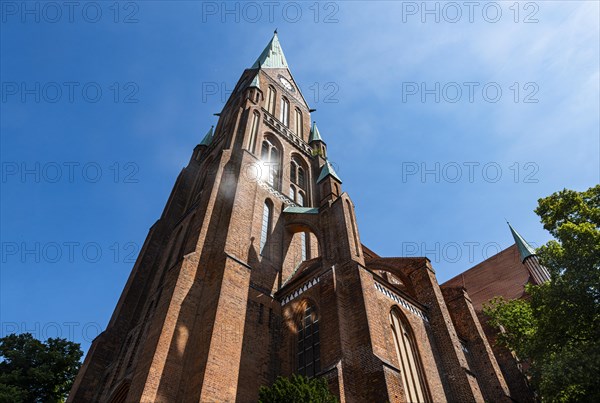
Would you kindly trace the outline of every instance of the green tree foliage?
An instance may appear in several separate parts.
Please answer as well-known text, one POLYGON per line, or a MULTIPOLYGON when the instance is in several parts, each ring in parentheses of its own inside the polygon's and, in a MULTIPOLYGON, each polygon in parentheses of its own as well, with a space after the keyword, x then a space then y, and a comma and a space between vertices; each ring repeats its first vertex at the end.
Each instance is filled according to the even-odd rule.
POLYGON ((514 351, 520 359, 528 361, 531 380, 543 401, 554 402, 600 402, 600 184, 583 192, 578 192, 566 189, 539 200, 536 211, 544 227, 556 239, 539 248, 538 255, 541 261, 550 271, 551 281, 539 286, 527 286, 528 300, 505 301, 500 298, 493 299, 483 310, 491 317, 490 324, 502 327, 505 332, 499 336, 498 341, 514 351))
POLYGON ((80 345, 60 338, 49 338, 45 343, 35 339, 30 333, 18 334, 13 334, 0 338, 0 402, 22 403, 37 402, 64 402, 80 366, 80 359, 82 355, 80 345))
POLYGON ((326 380, 322 378, 315 378, 311 379, 298 375, 293 374, 290 378, 278 377, 271 387, 261 387, 259 393, 259 403, 337 403, 338 401, 334 395, 329 391, 326 380))

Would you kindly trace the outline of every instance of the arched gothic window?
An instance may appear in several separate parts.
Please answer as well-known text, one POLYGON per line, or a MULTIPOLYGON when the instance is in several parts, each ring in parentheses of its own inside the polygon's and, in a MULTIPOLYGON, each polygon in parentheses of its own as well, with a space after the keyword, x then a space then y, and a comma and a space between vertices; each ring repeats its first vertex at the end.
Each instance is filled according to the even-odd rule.
POLYGON ((320 354, 319 322, 316 314, 311 306, 307 305, 303 313, 301 320, 299 324, 297 352, 298 373, 304 376, 313 377, 321 371, 320 354))
POLYGON ((260 117, 259 113, 255 111, 253 114, 251 129, 250 134, 250 139, 248 148, 250 152, 254 153, 255 150, 254 150, 256 142, 258 131, 260 117))
POLYGON ((261 159, 263 164, 262 171, 262 179, 276 189, 278 183, 280 167, 280 153, 276 146, 268 139, 265 139, 262 144, 261 151, 261 159))
POLYGON ((301 111, 297 108, 295 108, 295 130, 294 130, 297 136, 303 139, 303 132, 302 115, 301 111))
POLYGON ((280 120, 286 127, 289 127, 289 106, 290 108, 289 102, 286 97, 282 97, 281 107, 280 120))
POLYGON ((274 114, 275 112, 276 92, 276 90, 271 86, 268 87, 267 97, 266 108, 269 113, 274 114))
POLYGON ((293 156, 290 166, 290 179, 291 183, 290 190, 290 198, 294 201, 301 206, 305 206, 306 184, 305 171, 298 160, 293 156))
POLYGON ((262 254, 264 250, 267 240, 269 234, 271 230, 272 224, 272 207, 271 203, 267 200, 264 205, 262 221, 261 233, 260 242, 260 253, 262 254))
POLYGON ((414 402, 430 402, 426 389, 422 367, 416 346, 415 339, 409 326, 399 309, 395 308, 391 312, 390 317, 392 330, 398 359, 400 366, 401 376, 407 401, 414 402))
POLYGON ((305 205, 304 195, 303 191, 299 190, 296 194, 296 196, 295 200, 298 205, 302 207, 305 205))

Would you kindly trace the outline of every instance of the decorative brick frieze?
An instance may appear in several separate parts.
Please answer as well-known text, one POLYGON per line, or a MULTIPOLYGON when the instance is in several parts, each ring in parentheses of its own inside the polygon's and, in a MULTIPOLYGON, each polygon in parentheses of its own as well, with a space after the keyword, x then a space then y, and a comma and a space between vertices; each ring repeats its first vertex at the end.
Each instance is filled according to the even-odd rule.
POLYGON ((428 319, 424 312, 410 303, 399 295, 383 285, 376 281, 375 280, 374 285, 377 290, 400 305, 413 314, 417 316, 426 322, 428 322, 428 319))

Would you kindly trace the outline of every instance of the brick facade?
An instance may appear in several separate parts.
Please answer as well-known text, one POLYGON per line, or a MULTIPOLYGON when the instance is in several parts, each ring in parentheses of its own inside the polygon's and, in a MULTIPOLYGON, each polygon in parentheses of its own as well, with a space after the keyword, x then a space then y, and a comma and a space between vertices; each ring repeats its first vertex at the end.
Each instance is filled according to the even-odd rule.
MULTIPOLYGON (((478 320, 478 325, 486 336, 511 395, 520 401, 527 402, 534 401, 533 393, 529 387, 517 361, 511 352, 495 343, 496 331, 487 324, 487 320, 482 311, 484 304, 496 296, 501 296, 508 300, 523 298, 527 298, 524 287, 529 282, 536 283, 526 265, 522 260, 516 245, 512 245, 457 276, 449 280, 442 285, 444 292, 448 299, 453 299, 452 294, 464 293, 466 299, 468 299, 469 311, 474 312, 478 320)), ((456 310, 456 316, 465 317, 462 313, 465 309, 456 310)), ((533 256, 529 259, 538 259, 533 256)), ((472 317, 472 312, 467 315, 472 317)), ((460 320, 461 324, 466 322, 460 320)))
POLYGON ((188 165, 181 171, 160 219, 153 225, 106 330, 94 340, 69 396, 69 402, 256 402, 260 386, 272 383, 277 376, 303 371, 326 378, 341 402, 405 402, 411 393, 421 393, 426 402, 505 402, 523 399, 504 372, 478 318, 479 304, 459 285, 439 286, 428 258, 382 258, 361 244, 353 203, 336 174, 329 172, 318 180, 326 166, 326 144, 311 136, 310 111, 287 67, 258 67, 245 70, 221 114, 213 136, 195 148, 188 165), (274 164, 264 165, 263 144, 276 149, 274 164), (393 309, 406 332, 399 335, 390 318, 393 309), (280 118, 285 96, 289 104, 289 121, 280 118), (274 110, 269 104, 270 92, 275 94, 274 110), (292 166, 301 166, 301 173, 291 174, 292 166), (407 346, 399 346, 398 337, 402 337, 407 346))

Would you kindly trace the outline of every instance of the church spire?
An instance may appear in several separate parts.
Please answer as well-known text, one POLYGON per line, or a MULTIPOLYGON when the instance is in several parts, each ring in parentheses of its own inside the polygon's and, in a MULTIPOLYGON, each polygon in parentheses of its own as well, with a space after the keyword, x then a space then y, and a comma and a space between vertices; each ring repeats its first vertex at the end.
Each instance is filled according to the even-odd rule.
POLYGON ((521 257, 521 261, 523 262, 529 257, 536 254, 535 250, 524 239, 511 225, 507 222, 518 249, 521 257))
POLYGON ((550 280, 551 277, 548 269, 541 264, 538 259, 534 249, 507 221, 520 255, 522 264, 527 268, 533 280, 534 284, 538 285, 550 280))
POLYGON ((275 30, 273 37, 269 43, 255 62, 251 68, 288 68, 288 65, 278 38, 277 30, 275 30))

